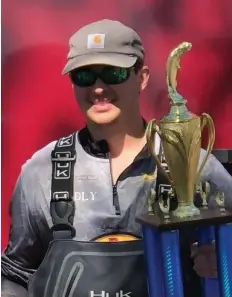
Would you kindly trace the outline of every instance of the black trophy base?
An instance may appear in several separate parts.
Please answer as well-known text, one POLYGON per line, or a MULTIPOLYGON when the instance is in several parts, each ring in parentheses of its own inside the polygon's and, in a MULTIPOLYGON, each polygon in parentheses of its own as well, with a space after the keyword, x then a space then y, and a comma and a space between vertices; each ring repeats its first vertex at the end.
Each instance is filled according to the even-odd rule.
POLYGON ((215 226, 230 223, 232 223, 232 210, 228 210, 217 208, 212 209, 206 208, 199 208, 201 214, 195 216, 180 218, 174 216, 170 213, 168 216, 160 211, 158 203, 154 207, 154 214, 147 213, 137 217, 136 220, 138 223, 152 227, 154 227, 161 231, 165 231, 176 230, 187 226, 196 227, 209 226, 213 225, 215 226))

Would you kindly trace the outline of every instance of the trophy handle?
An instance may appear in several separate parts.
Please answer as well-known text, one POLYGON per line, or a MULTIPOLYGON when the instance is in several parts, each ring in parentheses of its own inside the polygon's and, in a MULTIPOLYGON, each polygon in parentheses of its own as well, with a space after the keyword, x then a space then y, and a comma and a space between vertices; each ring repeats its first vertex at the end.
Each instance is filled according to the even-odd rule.
POLYGON ((215 139, 215 129, 213 121, 210 115, 203 113, 201 116, 202 121, 201 124, 201 133, 205 126, 207 126, 209 135, 209 138, 207 147, 206 151, 206 155, 201 165, 197 174, 197 182, 199 182, 201 173, 212 151, 215 139))
POLYGON ((170 183, 172 186, 172 181, 171 177, 163 168, 161 164, 161 162, 158 156, 156 155, 155 150, 155 133, 158 133, 159 136, 162 137, 162 134, 160 130, 158 125, 156 124, 156 120, 154 119, 148 123, 146 131, 146 136, 148 147, 152 156, 153 156, 156 161, 158 167, 163 173, 170 183))

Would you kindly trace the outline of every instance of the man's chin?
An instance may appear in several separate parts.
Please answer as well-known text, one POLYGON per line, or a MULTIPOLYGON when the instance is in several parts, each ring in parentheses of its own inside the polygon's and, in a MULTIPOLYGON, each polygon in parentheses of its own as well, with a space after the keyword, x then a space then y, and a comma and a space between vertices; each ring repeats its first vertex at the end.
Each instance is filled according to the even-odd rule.
POLYGON ((99 125, 105 125, 113 123, 119 117, 119 113, 111 114, 113 113, 98 113, 96 114, 87 114, 88 119, 92 122, 99 125))

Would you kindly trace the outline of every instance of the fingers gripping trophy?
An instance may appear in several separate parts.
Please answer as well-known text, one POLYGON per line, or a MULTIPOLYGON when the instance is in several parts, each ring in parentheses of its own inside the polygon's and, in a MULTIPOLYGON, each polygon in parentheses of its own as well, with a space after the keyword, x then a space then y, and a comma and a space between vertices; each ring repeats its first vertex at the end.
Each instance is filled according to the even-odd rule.
POLYGON ((215 238, 216 242, 219 277, 217 280, 202 279, 203 297, 232 297, 232 285, 228 287, 229 275, 232 280, 232 272, 224 262, 232 257, 228 252, 231 247, 227 243, 226 239, 231 231, 231 224, 232 214, 227 211, 221 201, 217 210, 208 208, 207 201, 211 186, 206 182, 202 187, 201 174, 212 151, 215 139, 215 130, 213 121, 210 115, 204 113, 200 116, 194 114, 187 109, 186 105, 187 101, 177 91, 177 73, 180 66, 180 58, 192 48, 191 42, 183 42, 171 51, 168 58, 166 68, 166 79, 169 99, 171 105, 169 114, 161 119, 158 125, 155 119, 148 123, 146 134, 149 149, 155 160, 159 172, 165 176, 171 187, 167 195, 159 195, 155 198, 153 214, 148 213, 137 218, 137 221, 143 224, 143 237, 145 245, 145 253, 147 265, 149 293, 150 297, 183 297, 182 272, 180 266, 179 237, 179 230, 183 225, 197 228, 199 239, 199 244, 204 244, 215 238), (160 157, 156 155, 154 139, 156 132, 160 138, 164 159, 168 169, 164 168, 160 157), (204 128, 208 128, 208 143, 204 159, 200 162, 202 139, 202 132, 204 128), (200 207, 195 207, 194 198, 196 193, 200 193, 202 202, 200 207), (177 201, 177 206, 174 210, 171 207, 174 197, 177 201))

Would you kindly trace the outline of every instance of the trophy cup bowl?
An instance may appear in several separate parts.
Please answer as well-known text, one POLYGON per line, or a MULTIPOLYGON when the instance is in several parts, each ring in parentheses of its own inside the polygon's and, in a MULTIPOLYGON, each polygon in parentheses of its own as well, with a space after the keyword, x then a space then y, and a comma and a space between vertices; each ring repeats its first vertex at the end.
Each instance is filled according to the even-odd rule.
POLYGON ((189 113, 188 118, 181 119, 181 118, 170 120, 166 118, 166 117, 160 120, 160 125, 158 126, 154 119, 149 123, 147 129, 147 142, 151 152, 156 161, 157 165, 170 182, 178 200, 178 208, 172 212, 172 215, 181 218, 200 214, 200 210, 194 205, 194 194, 200 180, 200 176, 210 154, 211 153, 215 137, 214 126, 212 119, 208 114, 202 114, 200 117, 189 113), (169 173, 164 170, 158 156, 154 153, 154 133, 158 133, 160 137, 165 159, 169 169, 169 173), (198 169, 201 148, 202 130, 207 125, 209 132, 209 141, 205 157, 201 164, 200 168, 198 169))

